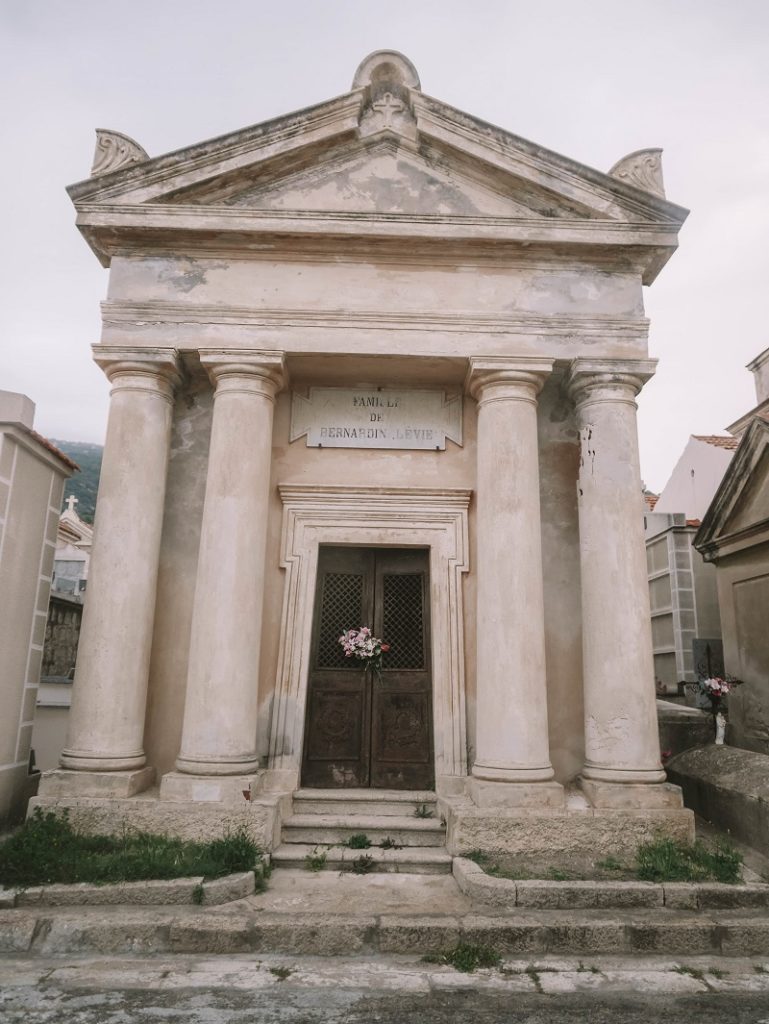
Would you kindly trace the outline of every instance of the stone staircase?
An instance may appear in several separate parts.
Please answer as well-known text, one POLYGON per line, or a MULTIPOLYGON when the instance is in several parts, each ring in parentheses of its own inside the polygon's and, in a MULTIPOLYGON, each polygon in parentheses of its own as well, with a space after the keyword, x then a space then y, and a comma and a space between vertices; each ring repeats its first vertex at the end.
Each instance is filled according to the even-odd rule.
POLYGON ((274 867, 305 868, 309 858, 315 858, 321 869, 426 874, 449 874, 452 869, 452 858, 445 849, 445 825, 438 814, 436 796, 433 792, 374 790, 310 790, 298 790, 294 795, 292 814, 283 821, 280 846, 271 854, 274 867), (364 849, 353 849, 346 845, 351 836, 366 835, 373 845, 364 849), (416 808, 424 808, 428 816, 416 816, 416 808))

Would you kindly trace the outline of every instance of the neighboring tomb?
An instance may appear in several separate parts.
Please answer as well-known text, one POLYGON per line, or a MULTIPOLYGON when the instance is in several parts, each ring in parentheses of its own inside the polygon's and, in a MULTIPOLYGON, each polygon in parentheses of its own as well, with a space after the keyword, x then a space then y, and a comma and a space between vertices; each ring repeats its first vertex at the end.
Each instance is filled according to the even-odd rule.
POLYGON ((36 698, 40 674, 56 534, 64 482, 78 466, 33 429, 35 403, 22 394, 0 391, 0 591, 2 612, 0 616, 0 798, 0 828, 22 818, 39 776, 30 776, 30 749, 36 698))
POLYGON ((606 175, 498 129, 423 94, 413 65, 385 50, 364 59, 346 96, 152 160, 124 135, 100 133, 94 175, 70 188, 81 231, 111 276, 96 359, 112 383, 111 404, 69 735, 60 770, 46 776, 39 804, 100 807, 101 820, 140 812, 173 829, 201 829, 213 810, 241 814, 245 792, 269 846, 298 787, 383 790, 438 791, 452 847, 478 833, 504 844, 512 819, 541 820, 539 840, 570 842, 572 815, 583 842, 611 835, 615 846, 658 830, 690 835, 693 820, 660 766, 640 494, 635 397, 656 366, 648 357, 643 293, 673 252, 686 211, 664 199, 658 150, 632 154, 606 175), (365 625, 391 644, 379 674, 346 659, 337 641, 342 630, 365 625), (584 828, 586 813, 602 818, 596 832, 584 828), (577 779, 583 793, 565 797, 577 779))
POLYGON ((720 617, 714 567, 705 562, 693 546, 695 534, 737 448, 737 438, 721 435, 691 435, 660 496, 648 503, 644 518, 652 625, 655 679, 658 693, 675 694, 687 683, 693 687, 698 679, 724 672, 720 617))
POLYGON ((744 683, 729 694, 729 744, 769 755, 769 576, 769 421, 757 414, 743 434, 740 445, 697 535, 695 545, 707 562, 715 564, 723 632, 725 670, 744 683))
POLYGON ((60 516, 57 538, 52 586, 52 590, 58 594, 69 594, 75 597, 81 597, 86 590, 93 537, 93 526, 81 519, 75 507, 79 500, 71 493, 66 502, 66 507, 60 516))

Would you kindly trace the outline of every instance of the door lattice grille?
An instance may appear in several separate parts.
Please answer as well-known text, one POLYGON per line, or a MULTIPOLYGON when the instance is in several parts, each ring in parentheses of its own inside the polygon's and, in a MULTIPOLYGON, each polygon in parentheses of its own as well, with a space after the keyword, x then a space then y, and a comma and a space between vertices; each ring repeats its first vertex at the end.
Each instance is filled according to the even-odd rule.
POLYGON ((383 637, 390 645, 390 651, 384 656, 384 669, 403 669, 420 670, 425 668, 423 605, 423 574, 400 574, 383 574, 383 637))
POLYGON ((362 624, 364 576, 359 574, 329 572, 324 575, 320 623, 317 667, 322 668, 361 668, 361 663, 345 657, 344 652, 338 641, 343 632, 352 628, 357 628, 362 624))

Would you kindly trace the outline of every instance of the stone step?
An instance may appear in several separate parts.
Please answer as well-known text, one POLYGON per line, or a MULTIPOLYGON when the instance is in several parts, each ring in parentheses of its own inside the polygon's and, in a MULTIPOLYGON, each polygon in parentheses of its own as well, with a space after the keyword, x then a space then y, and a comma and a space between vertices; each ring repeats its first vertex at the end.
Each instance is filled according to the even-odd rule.
POLYGON ((383 850, 375 847, 365 850, 353 850, 343 846, 319 844, 282 843, 271 855, 272 867, 295 868, 306 868, 306 858, 313 855, 325 853, 326 859, 323 870, 352 871, 353 862, 363 857, 370 857, 372 864, 370 871, 380 873, 447 874, 451 872, 453 859, 445 849, 418 847, 383 850))
POLYGON ((397 817, 393 815, 337 815, 295 814, 284 820, 282 828, 282 843, 319 844, 341 846, 353 835, 364 834, 369 838, 374 846, 380 846, 383 840, 390 838, 397 846, 424 847, 443 847, 445 843, 445 826, 437 818, 425 819, 413 817, 397 817))
POLYGON ((380 790, 367 788, 343 790, 299 789, 293 796, 295 814, 311 814, 326 815, 333 814, 354 814, 410 816, 418 806, 424 805, 437 817, 436 793, 429 791, 380 790))
POLYGON ((729 957, 769 957, 769 929, 765 912, 725 911, 709 914, 651 910, 643 912, 550 911, 489 915, 476 914, 427 915, 334 913, 314 911, 280 913, 262 908, 222 912, 190 908, 90 908, 29 908, 13 910, 0 915, 0 951, 46 957, 91 954, 193 954, 280 953, 328 956, 373 953, 418 954, 446 952, 462 943, 490 946, 505 957, 610 955, 643 958, 721 956, 724 970, 729 971, 729 957))

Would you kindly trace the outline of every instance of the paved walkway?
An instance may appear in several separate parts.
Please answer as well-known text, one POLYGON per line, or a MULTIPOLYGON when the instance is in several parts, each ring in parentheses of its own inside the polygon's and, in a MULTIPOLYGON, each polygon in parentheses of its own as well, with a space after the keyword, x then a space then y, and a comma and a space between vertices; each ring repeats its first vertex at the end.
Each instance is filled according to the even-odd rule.
POLYGON ((680 958, 675 961, 661 958, 507 959, 500 967, 466 974, 413 957, 334 958, 244 955, 211 957, 184 956, 46 959, 0 958, 0 1023, 7 1024, 157 1024, 164 1021, 204 1024, 396 1024, 411 1020, 424 1024, 489 1024, 497 1022, 618 1024, 664 1020, 665 1024, 769 1024, 769 964, 749 959, 680 958))
MULTIPOLYGON (((365 916, 384 914, 410 915, 465 914, 481 908, 464 895, 451 875, 381 874, 358 875, 333 871, 312 872, 305 870, 278 869, 273 872, 266 891, 239 902, 238 908, 247 904, 256 909, 279 913, 312 911, 319 914, 358 914, 365 916)), ((236 904, 223 904, 218 912, 225 912, 236 904)))

